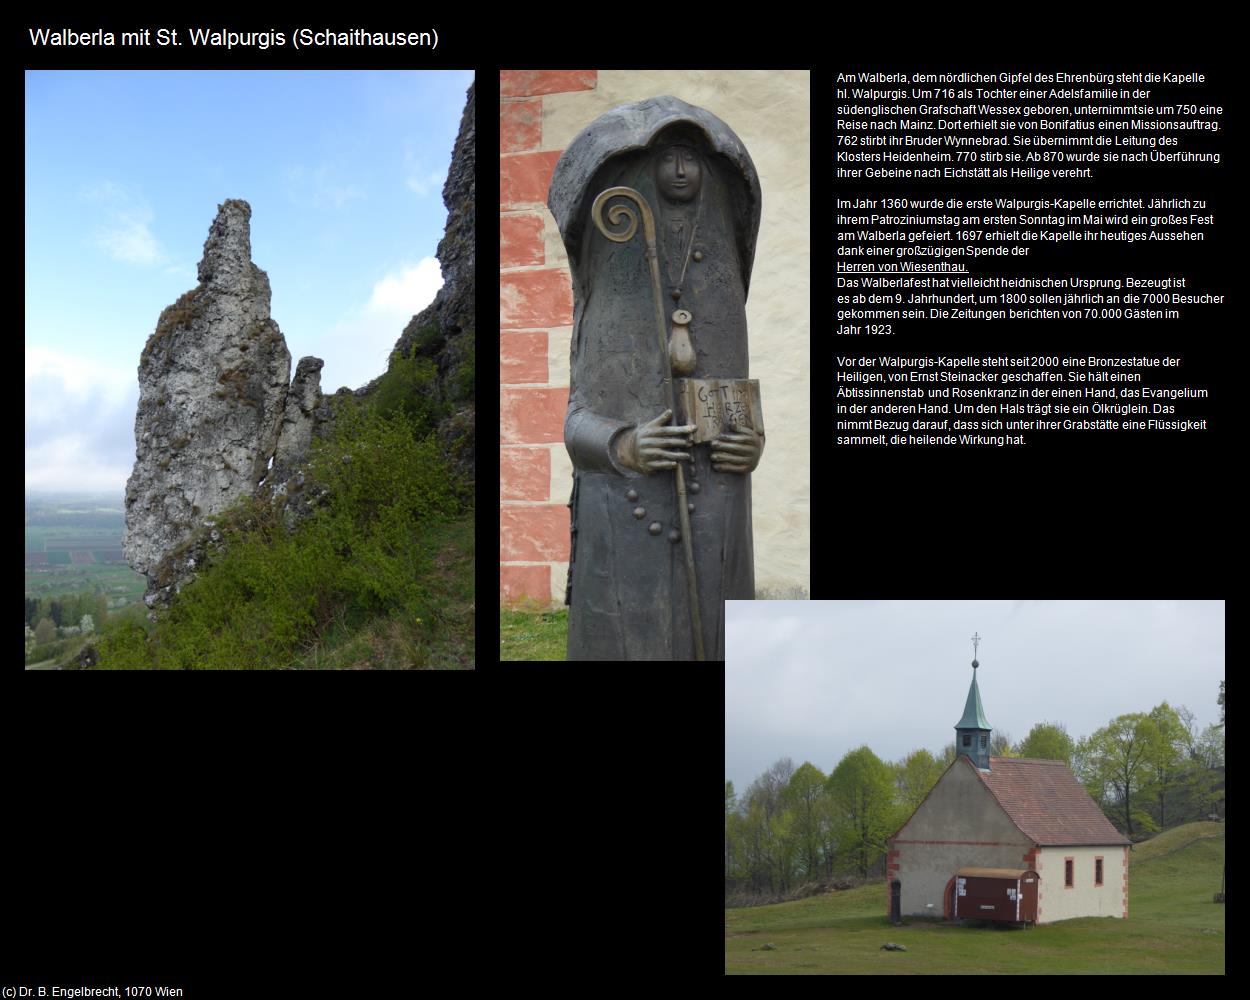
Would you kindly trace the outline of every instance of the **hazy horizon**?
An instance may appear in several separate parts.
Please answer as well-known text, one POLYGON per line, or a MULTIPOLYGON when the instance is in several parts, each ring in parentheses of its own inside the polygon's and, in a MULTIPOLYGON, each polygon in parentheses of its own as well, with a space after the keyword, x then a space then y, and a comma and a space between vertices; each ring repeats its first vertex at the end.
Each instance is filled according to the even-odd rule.
POLYGON ((124 486, 117 489, 85 489, 81 490, 65 489, 46 490, 37 488, 24 490, 24 495, 55 496, 116 496, 124 498, 125 491, 124 486))

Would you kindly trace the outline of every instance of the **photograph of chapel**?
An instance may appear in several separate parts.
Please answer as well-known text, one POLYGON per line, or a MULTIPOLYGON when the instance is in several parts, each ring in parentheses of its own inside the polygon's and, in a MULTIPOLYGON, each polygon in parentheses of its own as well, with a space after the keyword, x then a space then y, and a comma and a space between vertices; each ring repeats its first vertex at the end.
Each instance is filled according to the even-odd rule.
POLYGON ((1223 601, 843 600, 727 602, 725 640, 725 972, 733 974, 906 973, 917 974, 1224 974, 1226 828, 1224 707, 1225 605, 1223 601))
POLYGON ((1041 922, 1085 916, 1128 917, 1130 840, 1116 830, 1062 760, 995 758, 989 754, 990 730, 976 680, 977 660, 972 659, 973 677, 962 716, 956 725, 956 758, 900 830, 888 840, 888 883, 891 920, 910 915, 1041 922))

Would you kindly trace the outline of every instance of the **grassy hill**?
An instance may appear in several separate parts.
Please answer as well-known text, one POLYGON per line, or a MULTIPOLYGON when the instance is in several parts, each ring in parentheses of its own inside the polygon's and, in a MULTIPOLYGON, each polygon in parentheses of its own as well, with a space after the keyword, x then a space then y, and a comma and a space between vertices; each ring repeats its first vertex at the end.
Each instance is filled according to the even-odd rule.
MULTIPOLYGON (((153 623, 142 617, 108 623, 94 644, 96 669, 472 669, 474 665, 474 524, 470 483, 450 466, 433 431, 442 409, 439 395, 431 389, 433 369, 414 357, 409 364, 396 364, 377 381, 374 393, 365 399, 337 398, 333 434, 315 441, 303 477, 290 477, 282 493, 247 498, 213 518, 212 529, 222 542, 200 553, 195 578, 184 584, 153 623), (282 505, 295 492, 316 496, 305 519, 297 522, 282 505)), ((183 560, 196 539, 190 539, 168 559, 183 560)), ((204 524, 196 537, 202 540, 211 526, 204 524)))
POLYGON ((1134 848, 1130 861, 1129 919, 1083 918, 1022 929, 912 919, 895 929, 886 919, 884 883, 771 906, 726 911, 726 973, 1044 974, 1061 973, 1112 974, 1224 974, 1225 906, 1211 901, 1218 888, 1225 854, 1224 823, 1195 823, 1178 827, 1134 848), (883 952, 879 947, 889 940, 906 946, 907 952, 883 952), (764 944, 775 944, 775 950, 761 950, 764 944))

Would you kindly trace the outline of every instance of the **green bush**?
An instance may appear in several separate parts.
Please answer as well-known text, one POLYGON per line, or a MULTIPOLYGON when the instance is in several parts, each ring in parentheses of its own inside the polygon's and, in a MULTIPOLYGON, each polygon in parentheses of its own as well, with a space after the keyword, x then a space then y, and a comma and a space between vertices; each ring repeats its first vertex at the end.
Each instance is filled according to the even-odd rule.
POLYGON ((465 500, 430 434, 418 436, 416 424, 403 407, 385 414, 372 407, 341 407, 331 439, 315 442, 308 470, 308 491, 328 490, 324 503, 291 534, 278 507, 250 497, 216 519, 226 543, 195 580, 185 586, 145 643, 142 627, 117 628, 100 643, 101 667, 224 668, 261 668, 287 665, 318 643, 327 632, 378 618, 431 619, 425 609, 431 600, 419 570, 430 558, 421 541, 431 526, 461 512, 465 500))
POLYGON ((458 402, 471 401, 475 396, 475 332, 471 329, 461 335, 458 345, 461 361, 453 368, 449 378, 449 391, 452 398, 458 402))
POLYGON ((415 357, 415 347, 408 358, 393 358, 388 371, 380 377, 372 395, 372 408, 383 417, 401 413, 408 418, 417 434, 422 435, 434 428, 440 420, 451 411, 439 388, 437 365, 432 359, 415 357))
POLYGON ((95 669, 149 669, 154 665, 147 643, 147 634, 142 625, 129 621, 122 621, 109 626, 95 644, 99 658, 95 669))

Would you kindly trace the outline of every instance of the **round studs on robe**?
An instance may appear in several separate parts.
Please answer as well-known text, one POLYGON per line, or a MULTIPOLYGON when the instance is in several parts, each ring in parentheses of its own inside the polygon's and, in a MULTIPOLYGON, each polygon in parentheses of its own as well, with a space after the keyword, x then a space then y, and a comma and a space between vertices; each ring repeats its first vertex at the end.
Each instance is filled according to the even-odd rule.
POLYGON ((658 522, 652 522, 648 529, 650 534, 657 537, 663 531, 662 525, 658 522))
POLYGON ((640 520, 645 517, 646 513, 645 508, 641 506, 634 508, 632 513, 634 518, 640 520))

